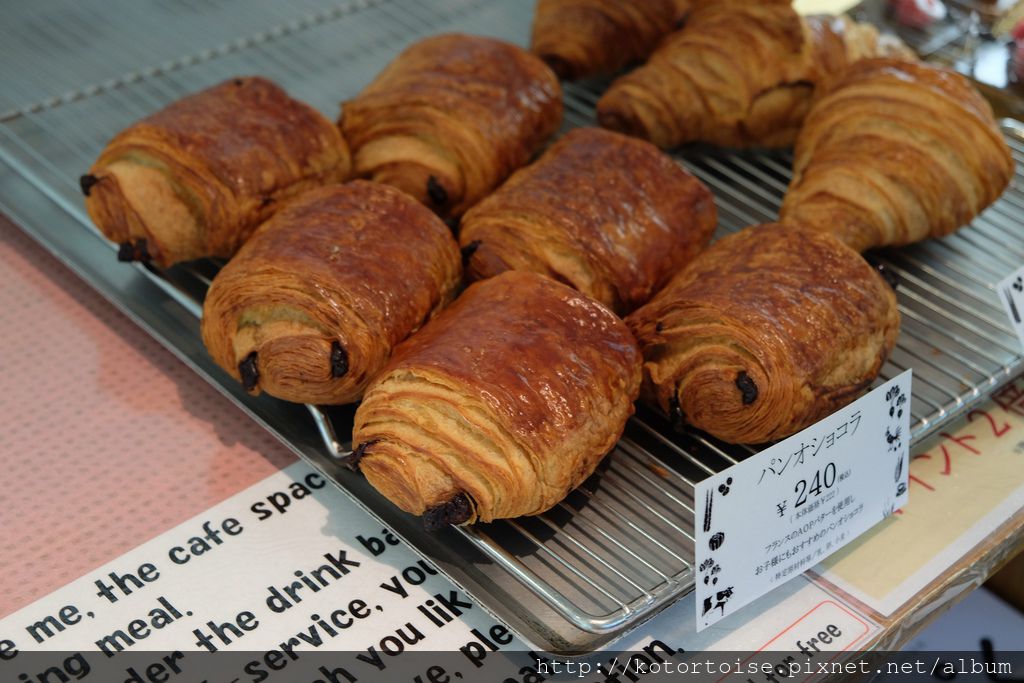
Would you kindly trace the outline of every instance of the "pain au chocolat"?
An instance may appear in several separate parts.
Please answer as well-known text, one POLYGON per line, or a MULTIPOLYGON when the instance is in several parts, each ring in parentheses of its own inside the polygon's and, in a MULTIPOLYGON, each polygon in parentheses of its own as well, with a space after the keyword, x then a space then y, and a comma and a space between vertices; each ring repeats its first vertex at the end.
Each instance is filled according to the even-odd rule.
POLYGON ((387 362, 394 347, 453 299, 461 280, 460 254, 448 228, 432 212, 394 188, 363 181, 313 190, 292 202, 261 227, 214 279, 203 306, 202 337, 213 359, 251 392, 264 391, 279 398, 302 403, 337 404, 358 401, 368 383, 387 362))
POLYGON ((805 428, 858 397, 874 380, 895 343, 900 322, 893 287, 855 251, 831 234, 790 225, 773 224, 741 230, 716 242, 689 265, 648 304, 626 318, 644 352, 645 393, 678 423, 687 423, 726 442, 756 444, 783 438, 805 428))
POLYGON ((468 212, 461 221, 459 234, 469 277, 480 280, 507 270, 529 270, 568 284, 622 314, 644 303, 709 243, 718 217, 710 190, 673 160, 650 143, 598 128, 576 128, 561 138, 535 163, 516 172, 503 186, 468 212))
POLYGON ((369 387, 356 413, 350 464, 360 469, 374 487, 404 511, 423 516, 428 528, 536 514, 552 507, 590 475, 621 434, 640 387, 640 351, 625 324, 605 307, 573 289, 535 273, 511 271, 471 285, 456 302, 397 348, 391 361, 369 387))
POLYGON ((307 190, 346 179, 350 170, 350 152, 336 127, 316 110, 288 96, 279 86, 261 77, 235 78, 182 99, 125 129, 108 143, 81 182, 87 210, 97 227, 110 239, 120 245, 120 260, 143 260, 162 266, 203 257, 232 257, 257 226, 272 215, 283 202, 307 190))
POLYGON ((353 151, 356 176, 396 186, 446 218, 458 216, 500 184, 511 172, 528 161, 534 152, 560 127, 563 112, 562 95, 557 77, 539 58, 514 45, 496 39, 458 34, 429 37, 408 47, 355 98, 343 104, 340 125, 353 151))

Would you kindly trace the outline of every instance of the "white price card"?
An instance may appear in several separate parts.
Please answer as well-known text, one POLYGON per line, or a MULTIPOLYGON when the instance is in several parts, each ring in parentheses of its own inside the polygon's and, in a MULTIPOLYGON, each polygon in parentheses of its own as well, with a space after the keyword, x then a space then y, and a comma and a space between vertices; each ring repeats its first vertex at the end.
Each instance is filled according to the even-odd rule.
POLYGON ((699 632, 783 583, 803 573, 906 504, 908 494, 911 370, 907 370, 829 417, 696 485, 695 503, 696 623, 699 632))
POLYGON ((1024 266, 1000 282, 998 288, 1000 298, 1023 347, 1024 345, 1024 266))

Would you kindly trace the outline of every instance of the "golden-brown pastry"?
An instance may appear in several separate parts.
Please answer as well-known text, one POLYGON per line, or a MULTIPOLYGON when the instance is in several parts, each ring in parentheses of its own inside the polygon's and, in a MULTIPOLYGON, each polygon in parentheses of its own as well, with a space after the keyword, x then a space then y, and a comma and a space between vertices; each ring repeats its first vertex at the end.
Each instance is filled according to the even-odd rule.
POLYGON ((507 270, 530 270, 571 285, 622 314, 644 303, 708 244, 716 226, 716 212, 711 192, 676 162, 649 143, 598 128, 578 128, 565 135, 535 163, 516 172, 502 187, 467 213, 460 224, 460 238, 470 277, 479 280, 507 270))
POLYGON ((674 4, 676 12, 676 18, 677 26, 682 24, 687 18, 693 6, 697 0, 675 0, 674 4))
POLYGON ((666 38, 647 64, 615 81, 596 106, 601 125, 641 137, 667 149, 694 140, 732 147, 792 145, 819 81, 859 59, 880 54, 913 58, 912 52, 896 39, 880 37, 876 28, 841 17, 824 16, 801 18, 787 0, 717 0, 695 3, 682 29, 666 38))
POLYGON ((560 126, 563 111, 560 86, 554 73, 537 57, 514 45, 490 38, 453 34, 427 38, 408 47, 354 99, 343 104, 340 126, 353 150, 356 175, 398 187, 445 217, 457 217, 501 183, 511 172, 528 161, 531 156, 560 126))
POLYGON ((124 130, 110 141, 81 183, 90 217, 109 239, 121 245, 120 260, 144 260, 162 266, 202 257, 232 257, 259 224, 268 218, 284 201, 308 189, 345 180, 350 170, 350 153, 336 126, 314 109, 289 97, 280 87, 262 77, 233 79, 178 101, 124 130))
POLYGON ((423 517, 427 528, 543 513, 588 477, 620 436, 640 387, 640 352, 626 325, 603 306, 566 286, 533 273, 511 272, 471 285, 456 302, 396 349, 392 360, 368 389, 355 417, 351 465, 362 470, 371 484, 401 509, 423 517))
POLYGON ((950 233, 968 222, 1003 193, 1014 173, 1014 162, 988 104, 963 75, 935 66, 884 59, 860 61, 827 87, 827 91, 816 101, 797 140, 793 177, 781 211, 782 219, 834 233, 857 251, 887 245, 901 245, 950 233))
POLYGON ((685 422, 729 443, 761 443, 786 437, 808 426, 858 397, 874 380, 895 343, 900 321, 893 289, 880 274, 857 253, 830 234, 809 229, 773 224, 743 230, 714 243, 648 304, 626 319, 642 347, 645 360, 645 393, 678 423, 685 422))
POLYGON ((459 252, 447 226, 425 208, 394 188, 362 181, 314 190, 293 201, 262 226, 215 278, 205 300, 202 327, 203 341, 214 360, 251 392, 263 391, 280 398, 303 403, 338 404, 357 401, 368 383, 387 362, 395 345, 410 335, 453 298, 461 279, 459 252))
POLYGON ((601 74, 608 74, 648 57, 662 38, 673 30, 680 14, 676 0, 644 0, 640 2, 624 2, 620 0, 538 0, 532 27, 531 51, 541 57, 562 79, 571 80, 601 74))

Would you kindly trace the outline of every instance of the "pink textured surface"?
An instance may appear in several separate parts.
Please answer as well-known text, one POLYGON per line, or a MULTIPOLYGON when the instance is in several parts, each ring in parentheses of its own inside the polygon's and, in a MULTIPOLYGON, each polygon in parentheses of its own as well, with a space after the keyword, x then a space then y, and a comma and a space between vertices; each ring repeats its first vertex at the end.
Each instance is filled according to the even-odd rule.
POLYGON ((294 455, 6 220, 0 219, 0 468, 0 618, 148 540, 293 462, 294 455))

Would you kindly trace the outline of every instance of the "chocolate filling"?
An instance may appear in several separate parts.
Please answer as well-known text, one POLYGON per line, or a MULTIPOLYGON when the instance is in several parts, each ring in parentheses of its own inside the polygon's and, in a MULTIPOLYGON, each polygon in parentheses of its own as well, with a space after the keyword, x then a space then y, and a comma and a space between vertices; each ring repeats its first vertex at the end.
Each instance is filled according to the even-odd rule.
POLYGON ((376 439, 361 443, 350 455, 342 458, 342 464, 349 469, 353 471, 358 471, 360 462, 366 453, 366 450, 371 446, 379 442, 380 440, 376 439))
POLYGON ((740 371, 735 381, 736 386, 741 392, 743 405, 749 405, 758 399, 759 392, 758 387, 752 378, 744 371, 740 371))
POLYGON ((332 377, 337 378, 345 377, 349 369, 349 362, 347 353, 343 346, 337 340, 332 343, 330 359, 332 377))
POLYGON ((432 175, 428 178, 427 187, 427 193, 432 202, 437 206, 441 206, 447 203, 448 199, 448 193, 436 178, 436 177, 432 175))
POLYGON ((437 531, 449 525, 456 524, 461 524, 469 520, 473 513, 473 506, 469 497, 464 493, 459 493, 447 502, 429 509, 424 513, 423 518, 424 525, 427 531, 437 531))
POLYGON ((80 176, 79 180, 80 188, 84 196, 88 197, 93 186, 99 182, 99 178, 90 174, 80 176))
POLYGON ((151 260, 151 256, 148 250, 147 240, 143 237, 133 241, 127 241, 120 244, 118 250, 117 259, 122 262, 133 262, 138 261, 143 262, 147 262, 151 260))
POLYGON ((468 266, 470 260, 482 243, 480 240, 473 240, 468 244, 461 248, 462 262, 464 268, 468 266))
POLYGON ((248 392, 252 391, 257 387, 259 379, 259 372, 257 364, 258 360, 257 352, 253 351, 237 366, 239 371, 244 389, 248 392))

